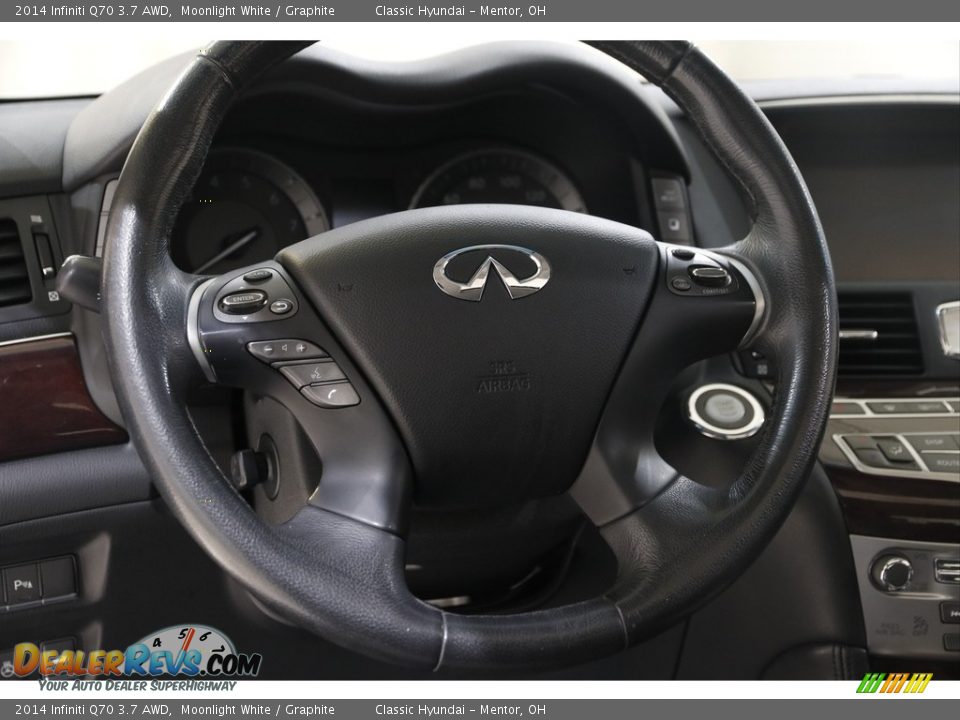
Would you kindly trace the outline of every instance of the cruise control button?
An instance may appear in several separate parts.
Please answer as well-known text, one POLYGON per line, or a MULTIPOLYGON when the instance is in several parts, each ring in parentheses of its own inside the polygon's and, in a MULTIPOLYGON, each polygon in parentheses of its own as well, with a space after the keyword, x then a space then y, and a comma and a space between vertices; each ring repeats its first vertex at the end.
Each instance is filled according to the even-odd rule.
POLYGON ((31 563, 18 566, 4 568, 3 573, 3 582, 6 592, 7 602, 12 605, 39 600, 41 596, 39 579, 36 564, 31 563))
POLYGON ((896 438, 877 438, 877 444, 886 459, 894 463, 912 463, 913 459, 907 447, 896 438))
POLYGON ((291 360, 327 357, 327 353, 316 345, 307 341, 296 339, 279 339, 281 340, 258 341, 248 343, 247 348, 250 353, 259 359, 269 363, 291 360))
POLYGON ((960 623, 960 602, 952 601, 954 602, 940 602, 940 614, 942 622, 952 624, 960 623))
POLYGON ((266 303, 268 298, 265 292, 258 290, 233 293, 220 299, 219 305, 221 310, 225 313, 235 315, 242 315, 251 314, 262 308, 266 303))
POLYGON ((928 469, 932 472, 955 473, 960 473, 960 453, 954 453, 924 452, 922 457, 928 469))
POLYGON ((308 385, 343 380, 345 375, 336 363, 329 361, 278 365, 276 366, 287 379, 298 388, 308 385))
POLYGON ((930 434, 928 435, 909 435, 905 436, 908 443, 915 449, 920 452, 929 451, 948 451, 960 449, 956 436, 948 434, 930 434))
POLYGON ((252 284, 264 282, 272 278, 273 274, 271 270, 265 269, 259 269, 247 273, 243 277, 244 281, 252 284))
POLYGON ((344 382, 330 384, 306 386, 300 392, 311 402, 316 405, 327 408, 338 408, 352 406, 359 404, 360 400, 358 395, 350 383, 344 382))

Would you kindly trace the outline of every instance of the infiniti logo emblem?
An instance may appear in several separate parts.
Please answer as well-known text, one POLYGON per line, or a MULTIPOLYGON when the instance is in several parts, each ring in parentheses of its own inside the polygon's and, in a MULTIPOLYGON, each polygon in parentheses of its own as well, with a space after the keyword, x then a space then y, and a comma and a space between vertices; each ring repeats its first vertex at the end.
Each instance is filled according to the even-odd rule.
POLYGON ((489 278, 491 268, 498 274, 508 292, 511 299, 518 299, 535 293, 544 287, 550 279, 551 267, 545 257, 538 253, 523 247, 508 245, 493 244, 466 247, 450 252, 438 260, 433 269, 433 277, 438 287, 445 293, 455 298, 476 302, 480 301, 489 278), (535 265, 535 273, 525 278, 519 279, 497 260, 489 254, 466 283, 454 281, 446 275, 447 266, 453 259, 463 254, 483 250, 490 251, 497 250, 513 252, 529 258, 535 265))

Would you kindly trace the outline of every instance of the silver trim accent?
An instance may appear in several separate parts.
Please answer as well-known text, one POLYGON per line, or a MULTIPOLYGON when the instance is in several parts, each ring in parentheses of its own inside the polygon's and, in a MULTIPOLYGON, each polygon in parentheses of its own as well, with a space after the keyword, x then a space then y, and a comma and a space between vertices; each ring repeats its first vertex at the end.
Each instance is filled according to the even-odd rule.
POLYGON ((872 329, 847 329, 845 330, 839 330, 838 334, 839 340, 860 341, 876 341, 879 336, 879 331, 872 329))
POLYGON ((821 106, 887 104, 921 104, 944 105, 960 104, 960 96, 948 93, 885 93, 883 94, 844 95, 831 95, 764 100, 757 103, 761 109, 768 108, 779 108, 821 106))
POLYGON ((960 415, 960 413, 950 410, 949 402, 960 402, 960 398, 871 398, 859 399, 835 397, 833 403, 846 403, 858 405, 864 412, 856 414, 843 413, 831 414, 829 419, 860 418, 894 419, 899 418, 931 418, 954 417, 960 415), (878 402, 901 402, 906 403, 929 402, 939 402, 943 404, 944 411, 940 413, 899 413, 893 414, 875 413, 869 408, 868 403, 876 403, 878 402))
POLYGON ((738 347, 743 349, 753 339, 764 317, 766 306, 764 295, 761 287, 752 270, 735 256, 699 249, 697 251, 721 261, 725 260, 732 264, 737 271, 744 277, 755 298, 755 309, 754 316, 738 347))
POLYGON ((209 381, 216 382, 216 375, 206 356, 199 335, 199 307, 205 290, 213 283, 216 278, 211 278, 195 288, 189 302, 187 324, 187 339, 192 353, 209 381))
POLYGON ((938 558, 953 560, 960 556, 960 546, 953 543, 930 543, 856 535, 851 534, 850 541, 865 624, 867 648, 875 655, 931 659, 946 658, 957 654, 943 649, 942 634, 949 626, 941 625, 939 607, 941 602, 956 599, 957 586, 935 582, 935 563, 938 558), (872 570, 881 558, 892 555, 900 556, 911 562, 914 572, 911 586, 904 590, 890 592, 881 589, 872 576, 872 570), (918 617, 926 621, 929 632, 915 634, 911 631, 918 617), (903 630, 899 633, 889 631, 899 625, 903 630))
POLYGON ((935 315, 937 319, 941 346, 945 356, 960 359, 960 300, 950 302, 942 303, 935 308, 935 315), (956 312, 956 325, 948 327, 947 315, 951 310, 956 312), (951 330, 955 333, 956 346, 951 339, 950 334, 951 330))
POLYGON ((950 560, 942 558, 937 558, 934 562, 934 575, 937 582, 944 584, 953 584, 960 583, 960 560, 950 560))
POLYGON ((436 672, 441 669, 445 655, 446 647, 448 640, 447 611, 441 610, 440 612, 442 627, 442 633, 441 648, 436 665, 433 668, 432 672, 436 672))
POLYGON ((551 266, 544 256, 530 249, 518 246, 498 244, 465 247, 448 253, 439 259, 433 269, 433 279, 440 290, 446 294, 457 299, 476 302, 481 300, 488 280, 491 267, 496 271, 507 290, 511 299, 517 299, 531 295, 542 289, 548 282, 551 276, 551 266), (450 279, 446 274, 446 268, 450 261, 462 254, 481 250, 506 250, 522 254, 528 257, 536 266, 535 272, 527 278, 518 279, 504 266, 490 255, 482 262, 468 282, 462 283, 450 279))
MULTIPOLYGON (((896 477, 933 480, 947 482, 960 483, 960 473, 947 473, 930 471, 923 458, 923 453, 917 452, 913 446, 905 439, 910 436, 925 435, 952 435, 957 433, 940 431, 938 432, 909 432, 905 433, 885 432, 873 432, 839 433, 832 435, 833 441, 852 465, 859 471, 865 474, 887 477, 896 477), (913 470, 890 468, 875 468, 862 463, 844 438, 852 435, 863 435, 883 437, 895 437, 907 448, 915 462, 923 469, 913 470)), ((946 450, 934 452, 949 454, 960 454, 960 451, 952 451, 946 450)))
POLYGON ((4 341, 0 341, 0 347, 4 347, 13 346, 19 344, 58 338, 65 337, 73 337, 73 332, 61 332, 59 333, 55 333, 37 336, 33 336, 24 338, 20 338, 4 341))
POLYGON ((723 383, 711 383, 700 387, 692 393, 688 399, 687 406, 688 417, 700 433, 708 437, 723 440, 736 440, 743 439, 753 436, 762 426, 765 420, 765 412, 762 406, 753 394, 742 388, 734 385, 723 383), (696 407, 698 399, 706 393, 712 391, 724 391, 734 395, 746 401, 753 411, 753 415, 748 423, 738 428, 729 429, 716 426, 702 417, 696 407))

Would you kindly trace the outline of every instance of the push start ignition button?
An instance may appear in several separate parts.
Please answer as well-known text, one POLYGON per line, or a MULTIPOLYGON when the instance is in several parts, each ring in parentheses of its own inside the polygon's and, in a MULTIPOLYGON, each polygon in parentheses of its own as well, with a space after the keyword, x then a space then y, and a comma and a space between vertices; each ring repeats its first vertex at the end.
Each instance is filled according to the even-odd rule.
POLYGON ((720 383, 702 386, 692 393, 688 401, 687 412, 690 420, 700 433, 710 438, 726 440, 740 440, 754 435, 764 422, 764 408, 753 394, 741 387, 720 383))

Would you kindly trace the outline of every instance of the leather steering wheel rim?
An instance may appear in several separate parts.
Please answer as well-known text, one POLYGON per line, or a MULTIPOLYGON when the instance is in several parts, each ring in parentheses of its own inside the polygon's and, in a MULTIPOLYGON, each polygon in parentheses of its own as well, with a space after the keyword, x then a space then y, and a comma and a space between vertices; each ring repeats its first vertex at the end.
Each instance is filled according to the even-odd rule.
MULTIPOLYGON (((836 299, 827 246, 812 201, 787 149, 756 105, 700 51, 686 42, 605 42, 593 44, 663 89, 678 104, 751 201, 755 223, 745 239, 715 255, 735 262, 740 278, 755 281, 753 302, 763 305, 749 329, 751 344, 776 362, 776 388, 772 408, 756 450, 731 491, 719 494, 682 477, 673 477, 641 502, 591 504, 592 486, 573 489, 619 560, 617 584, 601 597, 560 608, 500 616, 462 616, 443 611, 412 598, 403 581, 403 522, 364 522, 329 507, 313 508, 279 529, 264 523, 227 481, 204 446, 184 405, 185 390, 196 383, 200 369, 187 336, 189 305, 203 279, 179 271, 169 258, 169 239, 178 210, 197 179, 214 134, 233 100, 260 73, 306 46, 289 42, 224 42, 205 47, 175 83, 142 127, 122 171, 108 225, 103 280, 104 335, 119 403, 133 441, 167 504, 191 535, 219 564, 283 617, 341 645, 382 660, 420 669, 460 672, 504 672, 570 665, 616 652, 665 628, 731 582, 766 545, 788 514, 814 462, 828 414, 836 367, 836 299)), ((505 211, 506 222, 567 225, 555 215, 505 211)), ((277 258, 301 282, 309 261, 293 250, 277 258)), ((458 222, 455 210, 421 216, 438 225, 458 222)), ((422 217, 403 213, 395 216, 398 228, 422 217)), ((595 232, 623 233, 610 222, 595 232)), ((396 493, 396 504, 409 502, 408 492, 396 493)), ((572 234, 594 232, 586 225, 573 227, 572 234)), ((637 238, 637 246, 653 247, 651 238, 637 238)), ((747 329, 739 326, 732 350, 747 329)))

